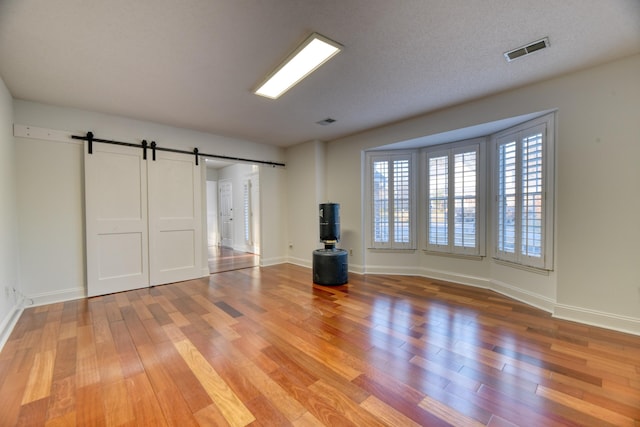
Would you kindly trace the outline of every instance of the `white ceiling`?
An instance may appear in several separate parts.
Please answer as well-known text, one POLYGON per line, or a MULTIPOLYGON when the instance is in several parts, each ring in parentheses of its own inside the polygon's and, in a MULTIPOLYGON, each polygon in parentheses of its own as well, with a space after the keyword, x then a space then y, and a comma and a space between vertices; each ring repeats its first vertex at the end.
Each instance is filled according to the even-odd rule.
POLYGON ((102 112, 260 142, 283 147, 316 139, 326 141, 640 52, 640 0, 172 0, 0 0, 0 75, 15 98, 102 112), (276 101, 254 95, 251 90, 311 32, 318 32, 344 45, 344 51, 276 101), (502 53, 548 36, 551 47, 507 64, 502 53), (323 127, 315 123, 330 116, 338 121, 323 127))

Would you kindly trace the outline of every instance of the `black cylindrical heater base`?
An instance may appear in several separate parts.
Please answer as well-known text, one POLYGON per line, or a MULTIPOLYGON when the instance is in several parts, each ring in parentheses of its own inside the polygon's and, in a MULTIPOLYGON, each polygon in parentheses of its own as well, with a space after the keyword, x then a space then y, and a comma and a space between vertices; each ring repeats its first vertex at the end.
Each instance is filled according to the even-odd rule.
POLYGON ((322 285, 342 285, 348 282, 348 266, 347 251, 343 249, 328 249, 326 248, 313 251, 313 279, 314 283, 322 285))

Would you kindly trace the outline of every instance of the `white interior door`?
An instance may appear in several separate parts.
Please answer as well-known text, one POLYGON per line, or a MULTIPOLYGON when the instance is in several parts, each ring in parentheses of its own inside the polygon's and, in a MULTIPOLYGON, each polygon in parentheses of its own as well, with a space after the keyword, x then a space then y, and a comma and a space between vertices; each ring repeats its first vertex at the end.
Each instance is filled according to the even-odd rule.
POLYGON ((221 245, 227 247, 233 247, 233 209, 232 188, 232 184, 231 180, 221 180, 219 187, 220 226, 221 228, 221 245))
POLYGON ((250 179, 245 179, 243 183, 243 235, 245 248, 245 252, 253 252, 253 234, 252 211, 252 195, 251 190, 252 184, 250 179))
POLYGON ((260 236, 261 232, 260 227, 260 213, 259 180, 259 175, 254 173, 251 177, 251 211, 252 231, 253 249, 253 253, 260 255, 260 236))
POLYGON ((150 279, 151 285, 157 285, 201 277, 202 267, 202 229, 201 186, 200 170, 192 156, 176 153, 157 151, 155 161, 148 161, 149 217, 150 279))
POLYGON ((219 244, 218 219, 218 211, 217 206, 218 202, 217 193, 217 181, 206 181, 207 215, 207 240, 208 246, 215 246, 219 244))
POLYGON ((149 286, 148 252, 147 177, 146 161, 142 157, 142 150, 135 148, 94 143, 93 154, 85 153, 85 193, 88 297, 140 288, 149 286))

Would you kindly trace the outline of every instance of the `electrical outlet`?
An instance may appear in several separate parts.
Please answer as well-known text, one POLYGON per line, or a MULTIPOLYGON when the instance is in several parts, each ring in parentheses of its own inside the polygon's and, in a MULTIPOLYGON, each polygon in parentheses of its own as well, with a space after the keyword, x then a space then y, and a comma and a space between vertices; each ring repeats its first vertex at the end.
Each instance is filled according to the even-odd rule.
POLYGON ((349 256, 353 256, 353 250, 351 247, 349 250, 349 256))

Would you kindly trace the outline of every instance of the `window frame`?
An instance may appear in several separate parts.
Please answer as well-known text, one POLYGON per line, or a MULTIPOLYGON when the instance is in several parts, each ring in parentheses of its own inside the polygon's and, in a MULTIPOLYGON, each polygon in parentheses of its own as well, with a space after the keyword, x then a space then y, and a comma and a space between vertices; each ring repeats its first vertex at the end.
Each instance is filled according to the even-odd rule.
POLYGON ((242 214, 243 218, 243 238, 245 245, 251 245, 252 243, 251 217, 252 213, 251 198, 251 181, 247 179, 243 181, 243 197, 242 204, 243 210, 242 214))
POLYGON ((492 188, 493 258, 500 261, 541 270, 551 271, 554 267, 554 221, 555 181, 555 112, 499 132, 491 136, 492 158, 492 188), (527 193, 522 188, 523 177, 522 150, 523 140, 538 134, 542 134, 541 143, 541 195, 540 199, 541 209, 540 256, 530 256, 522 248, 522 235, 524 231, 522 226, 524 197, 527 193), (501 250, 500 231, 500 146, 516 142, 515 165, 515 186, 514 229, 514 251, 501 250))
POLYGON ((366 152, 367 178, 367 221, 369 225, 369 249, 413 250, 417 248, 417 238, 416 225, 417 209, 416 196, 417 192, 416 188, 417 154, 417 150, 391 150, 389 151, 374 151, 366 152), (374 162, 387 161, 389 170, 388 174, 389 178, 388 185, 389 191, 393 186, 393 171, 391 167, 394 161, 407 160, 409 163, 409 183, 408 196, 409 208, 408 212, 409 218, 409 242, 395 242, 395 229, 393 219, 395 216, 394 208, 395 196, 391 190, 387 201, 387 214, 388 241, 384 242, 376 242, 375 235, 375 225, 374 172, 374 162))
POLYGON ((425 183, 424 198, 424 217, 426 222, 424 228, 424 247, 426 251, 444 254, 471 256, 486 256, 486 250, 486 163, 486 137, 472 139, 453 142, 435 146, 427 147, 422 150, 423 156, 422 164, 423 176, 421 182, 425 183), (476 152, 476 212, 475 223, 476 227, 475 240, 475 247, 460 246, 455 244, 455 204, 456 198, 455 191, 456 185, 455 176, 455 156, 463 153, 476 152), (446 200, 447 204, 447 244, 440 244, 430 243, 430 182, 431 178, 429 160, 433 158, 447 156, 447 167, 448 184, 446 200))

